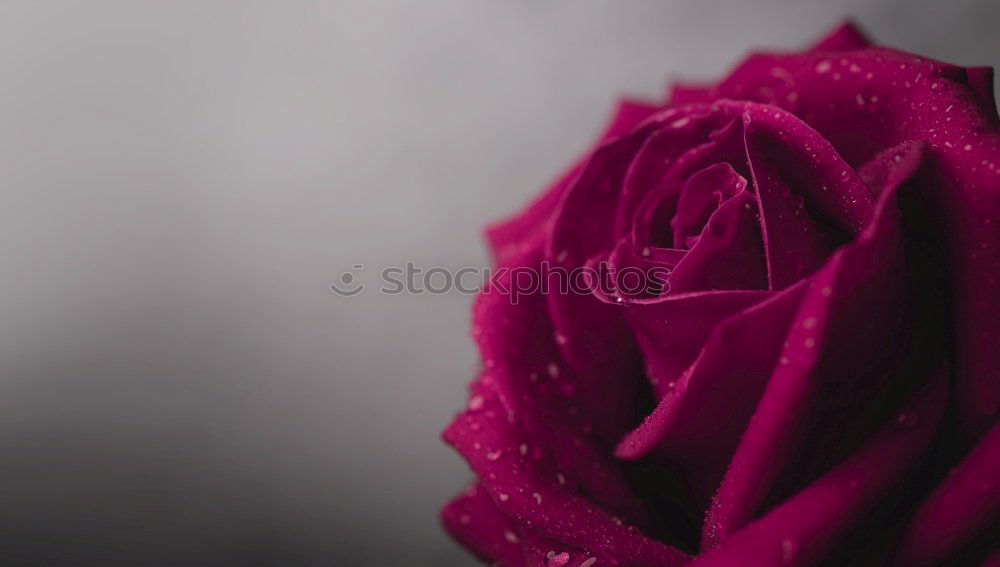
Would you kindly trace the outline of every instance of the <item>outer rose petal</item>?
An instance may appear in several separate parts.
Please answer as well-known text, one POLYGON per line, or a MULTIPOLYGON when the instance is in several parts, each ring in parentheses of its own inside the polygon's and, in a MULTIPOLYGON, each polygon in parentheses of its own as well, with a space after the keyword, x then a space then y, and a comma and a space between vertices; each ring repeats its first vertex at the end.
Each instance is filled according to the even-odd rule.
POLYGON ((978 536, 1000 535, 1000 423, 989 432, 961 463, 926 500, 916 512, 904 535, 900 550, 901 564, 915 566, 936 565, 958 552, 978 536))
POLYGON ((487 387, 480 390, 468 411, 458 417, 444 433, 444 438, 463 455, 480 478, 499 509, 517 523, 563 545, 596 553, 613 560, 630 564, 668 567, 686 562, 687 556, 673 548, 649 538, 622 523, 594 504, 592 500, 573 492, 563 485, 549 460, 520 449, 523 444, 533 441, 519 435, 498 398, 487 387))
POLYGON ((514 567, 524 565, 523 553, 520 544, 519 528, 497 508, 486 491, 477 485, 471 485, 462 493, 445 506, 441 513, 442 522, 451 535, 480 559, 484 561, 494 562, 504 567, 514 567))
MULTIPOLYGON (((477 299, 473 327, 487 371, 476 386, 495 389, 509 419, 514 420, 525 433, 526 449, 548 452, 568 482, 578 486, 598 505, 633 522, 643 524, 645 514, 642 504, 627 485, 616 465, 588 433, 589 419, 576 405, 574 378, 560 362, 545 308, 545 298, 538 293, 520 297, 517 303, 499 290, 510 273, 498 272, 492 288, 481 293, 477 299)), ((523 265, 538 267, 540 250, 529 251, 522 257, 523 265)), ((470 402, 474 406, 486 397, 475 392, 470 402)))
MULTIPOLYGON (((850 51, 864 49, 871 46, 871 42, 861 30, 852 22, 845 22, 833 30, 807 50, 811 52, 850 51)), ((699 102, 707 102, 716 98, 712 92, 716 85, 708 83, 697 84, 681 82, 671 84, 668 89, 667 98, 671 106, 699 102)))
POLYGON ((947 380, 944 372, 939 372, 930 384, 850 458, 765 515, 692 562, 692 567, 769 567, 817 564, 828 556, 833 546, 861 520, 866 512, 877 505, 896 484, 907 475, 931 442, 947 405, 947 380))

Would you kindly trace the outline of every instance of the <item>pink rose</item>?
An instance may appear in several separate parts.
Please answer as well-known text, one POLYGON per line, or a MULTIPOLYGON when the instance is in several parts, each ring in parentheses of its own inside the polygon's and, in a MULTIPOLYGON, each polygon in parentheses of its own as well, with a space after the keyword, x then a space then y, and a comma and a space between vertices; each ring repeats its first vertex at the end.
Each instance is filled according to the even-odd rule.
POLYGON ((872 44, 847 24, 803 53, 753 53, 717 85, 674 86, 665 105, 623 102, 597 146, 524 211, 486 232, 500 267, 519 268, 607 266, 611 271, 667 271, 666 285, 631 291, 595 286, 592 293, 532 293, 510 301, 506 270, 477 298, 473 330, 484 363, 466 408, 443 435, 466 459, 478 478, 441 513, 447 530, 479 558, 502 565, 592 566, 615 565, 933 565, 1000 561, 1000 285, 1000 131, 989 68, 962 68, 872 44))

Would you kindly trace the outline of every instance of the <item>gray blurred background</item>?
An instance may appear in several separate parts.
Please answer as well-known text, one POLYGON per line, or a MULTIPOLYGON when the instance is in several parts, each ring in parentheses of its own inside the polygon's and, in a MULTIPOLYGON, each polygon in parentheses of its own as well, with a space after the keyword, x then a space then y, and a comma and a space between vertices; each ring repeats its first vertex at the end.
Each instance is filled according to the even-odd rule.
POLYGON ((470 296, 336 296, 327 286, 358 262, 372 278, 379 267, 405 262, 450 267, 485 265, 479 227, 516 208, 588 144, 619 94, 658 96, 670 76, 705 78, 720 74, 750 46, 799 47, 850 14, 883 43, 966 64, 1000 64, 1000 11, 994 1, 723 1, 439 0, 272 1, 0 0, 0 506, 0 565, 468 565, 472 562, 438 530, 437 507, 470 478, 465 464, 438 441, 438 433, 462 402, 477 359, 467 333, 470 296))

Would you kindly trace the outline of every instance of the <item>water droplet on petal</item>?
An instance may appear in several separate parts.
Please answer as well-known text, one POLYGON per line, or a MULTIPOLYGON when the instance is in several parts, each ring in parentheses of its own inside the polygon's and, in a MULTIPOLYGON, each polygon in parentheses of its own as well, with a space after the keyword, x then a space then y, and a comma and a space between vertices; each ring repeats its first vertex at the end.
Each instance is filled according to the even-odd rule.
POLYGON ((472 411, 478 410, 482 408, 485 402, 484 397, 480 395, 476 395, 469 399, 468 405, 468 409, 472 411))
POLYGON ((512 544, 516 544, 520 542, 519 536, 513 532, 509 530, 504 530, 504 536, 505 540, 512 544))
POLYGON ((784 565, 791 565, 795 557, 796 548, 795 543, 791 538, 784 538, 781 543, 782 553, 782 561, 784 565))
POLYGON ((896 426, 903 429, 911 429, 915 427, 919 424, 919 416, 914 410, 903 410, 896 416, 895 421, 896 426))

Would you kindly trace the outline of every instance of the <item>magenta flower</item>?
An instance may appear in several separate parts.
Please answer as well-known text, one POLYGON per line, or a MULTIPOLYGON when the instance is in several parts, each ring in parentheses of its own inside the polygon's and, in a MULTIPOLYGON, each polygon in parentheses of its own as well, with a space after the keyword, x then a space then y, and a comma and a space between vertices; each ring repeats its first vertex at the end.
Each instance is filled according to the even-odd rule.
POLYGON ((499 266, 522 269, 605 267, 613 273, 669 273, 659 284, 625 288, 619 277, 584 294, 537 291, 511 301, 507 270, 477 298, 472 329, 484 362, 466 408, 443 434, 466 459, 478 478, 441 513, 447 530, 477 557, 499 565, 576 566, 943 565, 1000 563, 1000 134, 990 68, 962 68, 872 44, 848 24, 804 52, 751 54, 717 85, 673 87, 665 104, 623 102, 597 146, 521 213, 486 231, 499 266))

